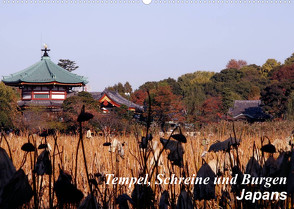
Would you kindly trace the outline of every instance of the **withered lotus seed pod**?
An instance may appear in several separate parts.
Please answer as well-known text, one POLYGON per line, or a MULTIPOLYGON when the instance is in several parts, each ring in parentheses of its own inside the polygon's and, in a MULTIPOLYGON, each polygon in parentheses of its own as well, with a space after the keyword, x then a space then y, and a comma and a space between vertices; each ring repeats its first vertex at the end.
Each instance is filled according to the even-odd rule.
POLYGON ((36 150, 35 146, 31 143, 29 142, 24 144, 23 144, 21 148, 22 150, 28 152, 32 152, 36 150))
POLYGON ((186 137, 182 134, 175 134, 171 135, 172 138, 183 143, 186 143, 187 141, 186 137))

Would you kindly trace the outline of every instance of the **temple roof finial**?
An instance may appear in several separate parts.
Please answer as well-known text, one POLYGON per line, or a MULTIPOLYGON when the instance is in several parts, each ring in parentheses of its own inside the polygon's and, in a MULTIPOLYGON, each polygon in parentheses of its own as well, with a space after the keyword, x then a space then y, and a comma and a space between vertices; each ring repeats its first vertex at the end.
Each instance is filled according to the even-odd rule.
POLYGON ((48 57, 49 56, 47 52, 51 50, 49 49, 48 48, 47 44, 44 44, 44 49, 41 49, 41 51, 44 51, 43 57, 48 57))

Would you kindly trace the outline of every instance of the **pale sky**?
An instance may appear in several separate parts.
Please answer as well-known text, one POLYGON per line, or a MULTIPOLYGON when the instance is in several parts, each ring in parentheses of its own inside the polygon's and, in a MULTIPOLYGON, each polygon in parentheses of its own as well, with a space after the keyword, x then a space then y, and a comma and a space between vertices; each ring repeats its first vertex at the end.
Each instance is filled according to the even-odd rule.
POLYGON ((274 58, 282 62, 294 52, 294 2, 270 3, 202 3, 161 3, 155 3, 155 0, 149 5, 145 5, 141 2, 121 4, 109 3, 57 3, 8 3, 1 0, 0 7, 0 76, 6 76, 26 68, 40 60, 43 43, 47 43, 51 51, 49 55, 56 64, 59 59, 68 59, 76 61, 79 68, 75 73, 88 77, 90 89, 92 91, 101 91, 106 87, 121 82, 129 81, 134 90, 147 81, 158 81, 170 77, 177 79, 180 75, 200 70, 217 72, 225 68, 228 61, 233 58, 246 60, 250 64, 262 65, 268 58, 274 58))

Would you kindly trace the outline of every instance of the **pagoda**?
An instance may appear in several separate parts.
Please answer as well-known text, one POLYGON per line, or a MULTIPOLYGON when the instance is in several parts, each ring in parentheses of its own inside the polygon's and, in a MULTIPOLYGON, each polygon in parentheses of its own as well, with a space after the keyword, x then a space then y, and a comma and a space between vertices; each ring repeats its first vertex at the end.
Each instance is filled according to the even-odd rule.
POLYGON ((84 77, 72 73, 64 69, 56 64, 52 62, 48 54, 49 50, 46 45, 42 50, 44 53, 40 61, 29 67, 19 72, 12 74, 9 76, 4 77, 2 81, 9 86, 18 87, 21 92, 21 99, 17 104, 22 108, 33 106, 42 106, 53 110, 60 109, 64 100, 65 100, 72 91, 73 87, 84 87, 87 81, 84 77))

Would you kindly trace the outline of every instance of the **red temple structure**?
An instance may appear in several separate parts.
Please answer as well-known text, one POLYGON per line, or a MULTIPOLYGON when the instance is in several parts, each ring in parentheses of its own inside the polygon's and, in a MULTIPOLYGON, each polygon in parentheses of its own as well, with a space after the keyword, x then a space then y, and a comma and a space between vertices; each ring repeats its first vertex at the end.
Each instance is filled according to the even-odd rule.
POLYGON ((29 67, 19 72, 12 74, 9 76, 4 77, 2 81, 9 86, 18 87, 21 91, 21 99, 18 103, 19 107, 25 108, 31 106, 42 106, 53 110, 60 109, 63 102, 67 97, 68 94, 72 92, 72 87, 83 87, 88 82, 85 78, 72 73, 64 69, 56 64, 52 62, 48 54, 49 49, 45 46, 45 49, 41 49, 44 53, 40 61, 29 67))
POLYGON ((137 112, 135 113, 143 112, 144 110, 143 106, 136 104, 120 95, 118 92, 107 90, 109 89, 106 89, 102 92, 91 92, 93 98, 99 101, 101 108, 105 114, 106 113, 109 112, 112 108, 119 107, 122 105, 125 105, 128 109, 130 111, 137 112))

